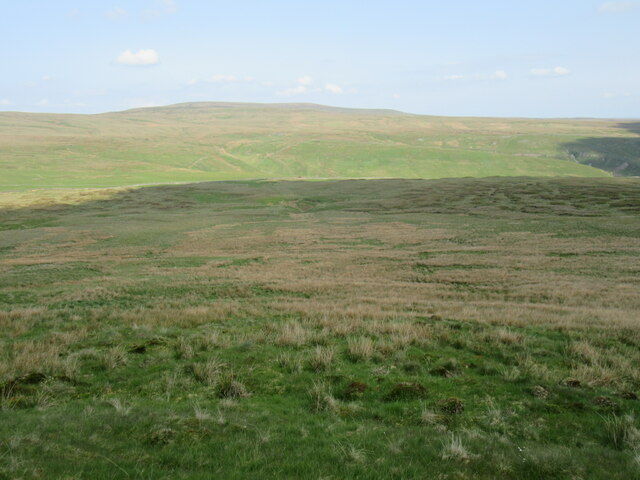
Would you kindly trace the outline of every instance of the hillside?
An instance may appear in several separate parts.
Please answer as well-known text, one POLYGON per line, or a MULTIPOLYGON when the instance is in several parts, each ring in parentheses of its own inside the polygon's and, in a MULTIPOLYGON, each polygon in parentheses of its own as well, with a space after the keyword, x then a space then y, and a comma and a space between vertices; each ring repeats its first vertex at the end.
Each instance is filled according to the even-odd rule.
POLYGON ((305 104, 279 104, 189 103, 164 107, 139 109, 94 115, 46 114, 0 112, 0 159, 3 174, 0 178, 0 190, 57 187, 96 187, 137 184, 259 178, 334 178, 389 177, 422 178, 509 176, 579 176, 640 175, 638 124, 599 120, 546 120, 434 117, 413 115, 387 110, 356 110, 305 104))

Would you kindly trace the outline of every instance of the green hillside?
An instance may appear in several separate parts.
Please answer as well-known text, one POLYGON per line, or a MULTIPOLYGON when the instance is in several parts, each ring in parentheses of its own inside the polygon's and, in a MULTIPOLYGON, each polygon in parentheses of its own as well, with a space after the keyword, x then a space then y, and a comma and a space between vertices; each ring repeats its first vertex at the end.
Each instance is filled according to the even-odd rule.
POLYGON ((150 183, 160 183, 257 178, 324 178, 391 177, 422 178, 508 176, 607 176, 611 173, 637 175, 640 171, 640 140, 632 124, 595 120, 543 120, 435 117, 411 115, 393 111, 343 109, 305 104, 264 105, 260 104, 193 103, 93 115, 47 114, 0 112, 0 190, 55 187, 96 187, 150 183))

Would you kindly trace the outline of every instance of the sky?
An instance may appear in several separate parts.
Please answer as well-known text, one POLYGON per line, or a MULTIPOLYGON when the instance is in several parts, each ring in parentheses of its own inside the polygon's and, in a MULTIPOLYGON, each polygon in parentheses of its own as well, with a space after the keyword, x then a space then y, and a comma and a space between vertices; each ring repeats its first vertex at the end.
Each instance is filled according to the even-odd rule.
POLYGON ((464 116, 640 118, 640 1, 564 0, 304 0, 201 0, 0 0, 0 110, 42 112, 95 113, 184 102, 207 101, 261 102, 307 102, 346 107, 395 109, 418 114, 464 116))

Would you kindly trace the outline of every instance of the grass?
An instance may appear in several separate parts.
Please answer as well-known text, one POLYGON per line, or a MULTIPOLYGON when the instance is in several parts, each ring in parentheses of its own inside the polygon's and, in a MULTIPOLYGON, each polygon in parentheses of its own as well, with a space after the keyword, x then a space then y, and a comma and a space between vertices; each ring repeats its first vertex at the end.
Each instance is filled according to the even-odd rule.
MULTIPOLYGON (((431 178, 509 176, 559 176, 600 177, 614 175, 640 175, 639 142, 637 124, 600 120, 559 120, 456 118, 410 115, 397 112, 336 109, 314 105, 283 104, 279 105, 195 103, 94 115, 32 114, 0 111, 0 155, 3 171, 0 180, 0 191, 22 191, 31 189, 113 187, 125 185, 182 183, 214 180, 326 178, 431 178)), ((212 203, 216 198, 199 196, 197 192, 189 200, 212 203)), ((261 199, 267 203, 278 202, 279 195, 261 199)))
POLYGON ((627 479, 639 476, 640 310, 640 182, 635 179, 592 179, 489 178, 433 180, 365 180, 306 182, 226 182, 98 190, 3 192, 0 202, 0 478, 254 478, 446 478, 627 479))

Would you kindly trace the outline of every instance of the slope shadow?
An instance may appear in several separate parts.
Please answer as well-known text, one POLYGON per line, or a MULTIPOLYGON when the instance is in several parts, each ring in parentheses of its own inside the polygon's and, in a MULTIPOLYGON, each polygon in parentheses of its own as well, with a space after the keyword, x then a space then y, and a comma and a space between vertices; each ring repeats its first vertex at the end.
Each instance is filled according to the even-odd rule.
POLYGON ((598 215, 611 210, 640 212, 640 182, 622 182, 605 178, 564 178, 492 177, 429 180, 425 179, 396 179, 340 180, 316 182, 298 181, 251 181, 205 182, 189 184, 155 186, 118 190, 106 197, 87 198, 82 191, 77 192, 81 199, 76 203, 56 203, 56 199, 49 199, 47 204, 0 205, 0 255, 8 232, 69 225, 75 228, 85 222, 112 235, 115 230, 143 230, 149 226, 166 224, 195 216, 207 224, 216 222, 234 224, 286 217, 292 214, 342 212, 377 214, 442 214, 509 215, 513 213, 540 213, 566 215, 598 215))
MULTIPOLYGON (((560 144, 573 160, 579 163, 592 166, 612 173, 617 176, 640 176, 640 137, 593 137, 560 144)), ((623 129, 640 136, 640 122, 624 122, 616 124, 616 128, 623 129)))

